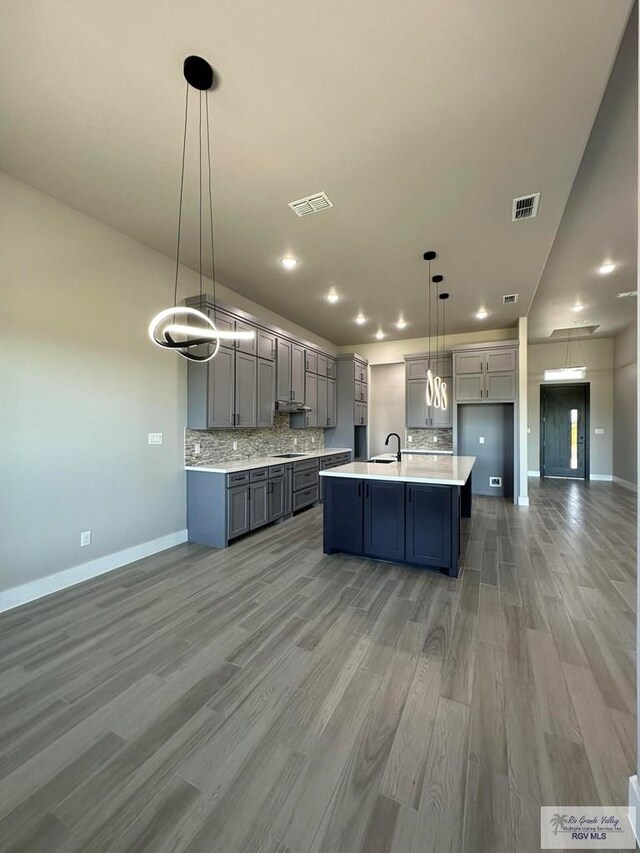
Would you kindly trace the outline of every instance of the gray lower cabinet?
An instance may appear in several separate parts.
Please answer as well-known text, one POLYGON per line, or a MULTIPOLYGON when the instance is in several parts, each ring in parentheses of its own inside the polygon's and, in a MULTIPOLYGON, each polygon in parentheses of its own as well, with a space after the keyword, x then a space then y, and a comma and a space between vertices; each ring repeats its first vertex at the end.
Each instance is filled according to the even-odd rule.
POLYGON ((227 538, 231 539, 246 533, 251 529, 250 506, 250 492, 251 486, 248 484, 240 486, 232 487, 227 490, 227 538))
POLYGON ((257 427, 270 427, 274 426, 275 402, 275 361, 257 358, 257 427))
POLYGON ((285 466, 284 479, 284 516, 289 517, 292 513, 292 481, 293 467, 291 463, 285 466))
POLYGON ((319 498, 319 459, 312 459, 293 463, 292 502, 292 511, 294 512, 318 502, 319 498))
POLYGON ((269 507, 268 496, 269 480, 259 482, 250 484, 250 498, 249 502, 250 518, 250 529, 253 530, 265 525, 269 522, 269 507))
POLYGON ((269 522, 273 522, 283 518, 285 514, 285 476, 284 475, 269 480, 268 485, 268 518, 269 522))
POLYGON ((239 427, 255 427, 257 420, 256 378, 257 374, 257 360, 255 356, 237 351, 235 355, 235 425, 239 427))

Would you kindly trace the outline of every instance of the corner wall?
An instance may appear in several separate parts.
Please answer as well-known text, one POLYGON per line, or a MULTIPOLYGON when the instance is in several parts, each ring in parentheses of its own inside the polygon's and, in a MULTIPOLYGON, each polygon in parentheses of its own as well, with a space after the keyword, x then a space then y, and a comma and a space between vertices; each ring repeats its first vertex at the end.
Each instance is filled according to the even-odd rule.
POLYGON ((614 338, 613 438, 613 476, 623 484, 633 486, 637 485, 637 363, 636 357, 637 341, 637 323, 635 317, 631 324, 614 338))

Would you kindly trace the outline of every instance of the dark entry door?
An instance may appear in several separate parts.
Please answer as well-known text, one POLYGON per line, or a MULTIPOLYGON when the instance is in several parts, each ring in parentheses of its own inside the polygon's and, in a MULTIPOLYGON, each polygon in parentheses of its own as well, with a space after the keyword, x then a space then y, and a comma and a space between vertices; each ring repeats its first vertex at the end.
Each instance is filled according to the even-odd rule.
POLYGON ((588 419, 589 387, 587 383, 576 385, 553 385, 541 386, 541 476, 553 476, 585 479, 588 475, 588 419))

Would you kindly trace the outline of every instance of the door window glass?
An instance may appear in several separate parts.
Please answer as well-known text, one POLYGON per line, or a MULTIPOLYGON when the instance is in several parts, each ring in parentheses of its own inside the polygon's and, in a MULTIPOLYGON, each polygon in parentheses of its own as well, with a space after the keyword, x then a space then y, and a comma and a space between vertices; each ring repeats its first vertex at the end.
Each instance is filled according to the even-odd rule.
POLYGON ((570 409, 570 467, 573 471, 578 468, 578 409, 570 409))

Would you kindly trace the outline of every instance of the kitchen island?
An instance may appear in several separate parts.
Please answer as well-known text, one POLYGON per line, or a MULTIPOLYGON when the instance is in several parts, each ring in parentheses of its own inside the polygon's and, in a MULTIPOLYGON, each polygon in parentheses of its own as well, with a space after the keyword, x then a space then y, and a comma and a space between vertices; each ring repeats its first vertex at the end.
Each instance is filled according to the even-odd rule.
POLYGON ((444 570, 452 577, 458 577, 460 554, 460 517, 471 517, 471 473, 476 457, 445 455, 434 456, 424 455, 387 463, 375 462, 355 462, 320 472, 324 482, 324 552, 328 554, 341 552, 385 560, 444 570))

